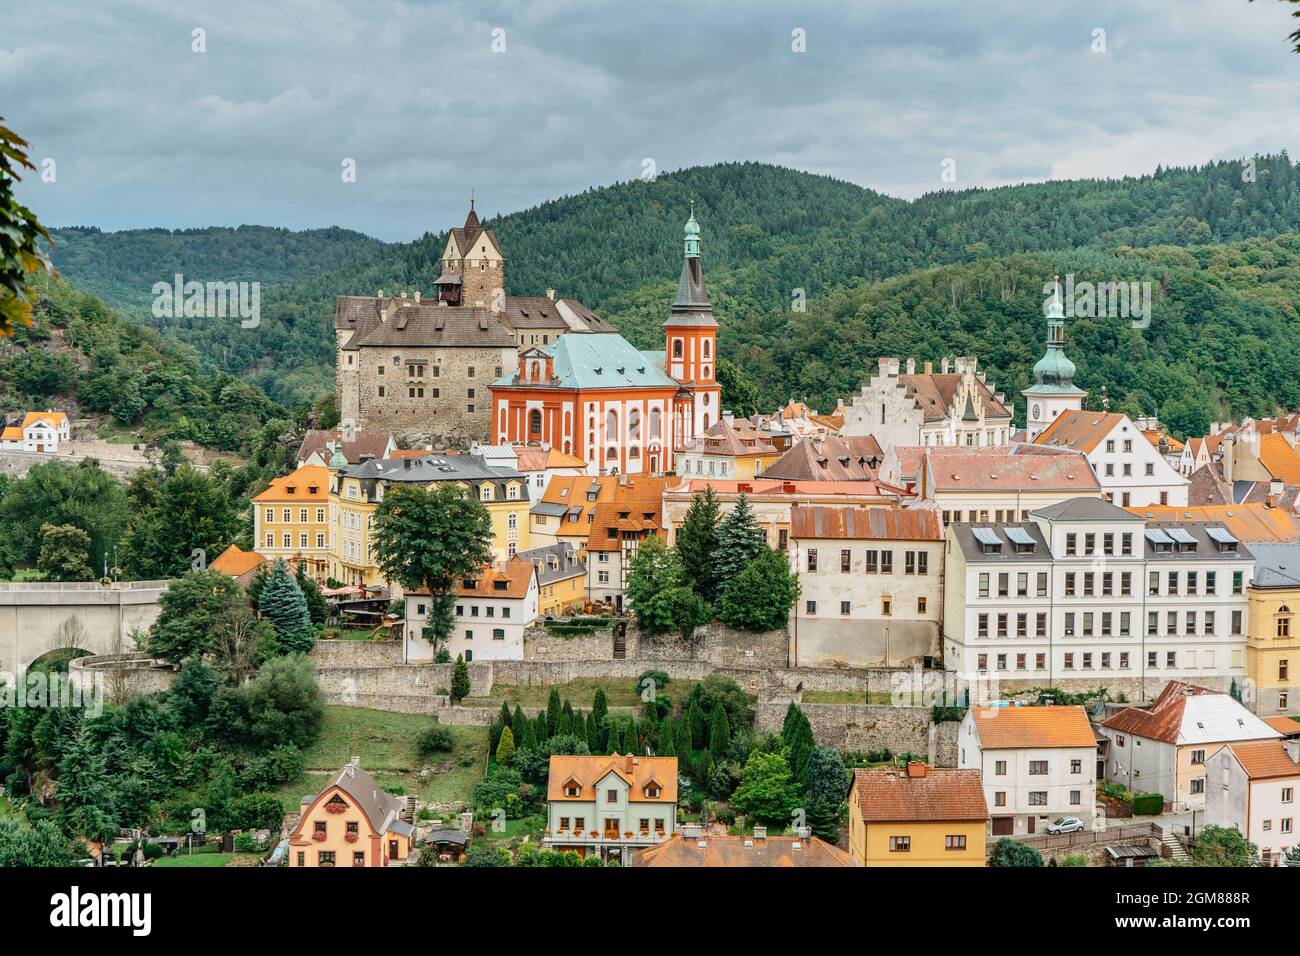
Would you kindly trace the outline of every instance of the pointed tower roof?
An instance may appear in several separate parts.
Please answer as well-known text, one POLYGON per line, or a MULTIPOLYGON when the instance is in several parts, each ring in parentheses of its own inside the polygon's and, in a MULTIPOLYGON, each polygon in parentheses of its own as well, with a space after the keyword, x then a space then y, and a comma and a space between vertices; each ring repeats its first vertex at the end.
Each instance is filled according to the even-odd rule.
POLYGON ((482 230, 479 219, 474 208, 474 200, 471 196, 470 203, 470 209, 467 215, 462 231, 463 236, 467 241, 472 243, 482 230))
POLYGON ((1064 316, 1061 302, 1059 276, 1054 287, 1053 298, 1048 307, 1047 316, 1048 335, 1046 352, 1033 368, 1035 384, 1021 394, 1053 394, 1086 395, 1085 391, 1076 387, 1072 381, 1077 367, 1064 353, 1064 316))
POLYGON ((668 319, 664 323, 664 327, 679 326, 716 327, 718 323, 712 314, 705 287, 700 260, 700 227, 694 216, 694 201, 692 200, 690 217, 684 227, 684 258, 677 291, 668 319))

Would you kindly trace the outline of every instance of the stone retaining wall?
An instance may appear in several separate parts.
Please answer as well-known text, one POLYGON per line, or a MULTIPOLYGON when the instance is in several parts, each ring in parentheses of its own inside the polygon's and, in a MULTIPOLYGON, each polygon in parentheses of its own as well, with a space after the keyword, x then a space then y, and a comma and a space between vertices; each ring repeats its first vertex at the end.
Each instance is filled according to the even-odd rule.
POLYGON ((708 663, 721 667, 753 668, 758 667, 786 667, 788 660, 788 635, 784 629, 759 633, 734 630, 715 622, 696 631, 690 642, 685 642, 676 634, 644 635, 635 628, 629 628, 629 656, 635 640, 636 656, 642 660, 655 661, 690 660, 708 663))
MULTIPOLYGON (((893 754, 914 753, 933 760, 935 767, 955 767, 958 722, 945 722, 934 726, 933 740, 931 736, 931 712, 928 708, 879 705, 849 705, 800 703, 800 707, 808 718, 817 744, 840 750, 870 752, 888 748, 893 754)), ((757 704, 756 727, 763 731, 780 732, 789 703, 772 701, 757 704)))
POLYGON ((137 696, 164 692, 170 689, 177 679, 178 670, 137 653, 112 655, 89 655, 74 659, 68 665, 69 681, 77 688, 88 688, 96 681, 101 681, 105 699, 117 704, 137 696))
POLYGON ((335 640, 317 640, 309 656, 319 667, 379 667, 403 664, 403 641, 397 640, 363 641, 333 639, 335 640))

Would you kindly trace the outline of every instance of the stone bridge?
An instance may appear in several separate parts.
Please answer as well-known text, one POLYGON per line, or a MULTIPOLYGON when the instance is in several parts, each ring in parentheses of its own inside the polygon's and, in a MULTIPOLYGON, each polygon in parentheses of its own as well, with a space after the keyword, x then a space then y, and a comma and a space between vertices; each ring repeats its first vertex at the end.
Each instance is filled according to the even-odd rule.
POLYGON ((147 630, 158 616, 160 596, 168 589, 169 581, 139 581, 102 585, 96 582, 50 583, 36 582, 0 583, 0 672, 21 673, 34 661, 50 651, 73 646, 100 655, 135 651, 131 635, 134 629, 147 630))

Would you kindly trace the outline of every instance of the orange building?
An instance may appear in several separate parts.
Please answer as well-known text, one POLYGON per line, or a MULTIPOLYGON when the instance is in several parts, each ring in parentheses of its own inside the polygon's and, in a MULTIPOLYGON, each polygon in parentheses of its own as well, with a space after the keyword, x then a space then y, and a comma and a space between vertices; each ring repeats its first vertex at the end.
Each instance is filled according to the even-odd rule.
POLYGON ((329 507, 330 470, 325 466, 303 466, 290 474, 274 479, 268 488, 253 498, 254 530, 254 547, 258 553, 271 560, 283 559, 293 564, 304 564, 306 573, 318 581, 323 581, 327 575, 330 552, 329 507))
POLYGON ((716 324, 706 294, 699 257, 699 227, 692 213, 685 230, 685 254, 677 294, 665 323, 665 352, 641 352, 616 333, 562 335, 550 345, 522 350, 516 371, 492 384, 493 430, 499 444, 546 444, 581 459, 593 474, 661 474, 674 470, 676 454, 696 435, 706 431, 721 416, 721 390, 716 380, 716 324))
POLYGON ((401 817, 404 801, 382 790, 370 774, 362 770, 355 756, 316 796, 304 798, 300 816, 289 836, 288 866, 293 867, 378 867, 404 863, 413 849, 415 831, 411 823, 401 817))

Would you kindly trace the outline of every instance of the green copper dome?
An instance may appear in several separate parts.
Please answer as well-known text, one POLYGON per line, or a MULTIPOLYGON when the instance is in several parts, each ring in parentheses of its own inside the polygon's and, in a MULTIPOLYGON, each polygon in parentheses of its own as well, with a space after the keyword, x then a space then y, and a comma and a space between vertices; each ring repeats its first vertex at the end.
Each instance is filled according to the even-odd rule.
POLYGON ((690 216, 684 228, 684 253, 687 258, 698 258, 700 253, 700 227, 694 215, 694 204, 692 199, 690 216))
POLYGON ((1064 317, 1060 297, 1060 286, 1057 282, 1052 300, 1049 304, 1047 312, 1048 327, 1047 350, 1043 357, 1034 365, 1033 372, 1037 389, 1049 389, 1063 391, 1074 391, 1073 377, 1076 372, 1076 365, 1064 354, 1064 317))
POLYGON ((343 454, 340 447, 336 447, 328 463, 329 469, 341 469, 348 467, 348 462, 346 458, 343 454))

